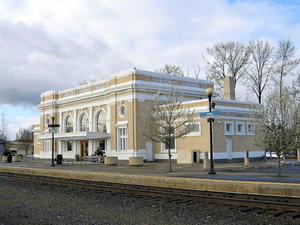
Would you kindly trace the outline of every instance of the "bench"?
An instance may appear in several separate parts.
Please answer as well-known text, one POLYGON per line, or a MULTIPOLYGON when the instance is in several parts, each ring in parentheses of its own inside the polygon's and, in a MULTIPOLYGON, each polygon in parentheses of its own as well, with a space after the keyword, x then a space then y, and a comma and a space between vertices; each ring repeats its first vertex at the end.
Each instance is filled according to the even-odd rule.
POLYGON ((69 163, 72 163, 73 167, 74 165, 74 159, 72 158, 63 158, 63 160, 62 161, 64 165, 66 161, 68 167, 69 163))

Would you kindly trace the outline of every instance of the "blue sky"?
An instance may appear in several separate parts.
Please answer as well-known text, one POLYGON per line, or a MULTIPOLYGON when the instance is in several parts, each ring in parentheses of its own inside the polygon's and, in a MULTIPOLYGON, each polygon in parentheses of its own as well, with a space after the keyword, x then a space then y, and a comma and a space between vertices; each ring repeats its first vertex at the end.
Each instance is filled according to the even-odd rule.
MULTIPOLYGON (((94 77, 97 81, 108 78, 112 74, 122 70, 134 68, 151 71, 167 64, 184 65, 192 70, 193 65, 199 63, 201 67, 201 78, 205 79, 205 68, 200 56, 206 54, 206 47, 210 47, 218 41, 238 41, 245 43, 253 39, 267 39, 275 46, 280 38, 290 38, 296 46, 300 46, 300 4, 296 1, 283 1, 277 0, 269 1, 251 0, 247 1, 225 0, 199 0, 195 1, 169 0, 54 0, 41 1, 37 0, 23 0, 15 1, 0 0, 0 113, 4 111, 9 123, 10 138, 14 139, 20 127, 26 127, 32 124, 39 123, 39 112, 36 107, 39 102, 40 94, 46 91, 53 90, 59 91, 78 86, 78 81, 87 80, 94 77)), ((300 51, 296 54, 300 58, 300 51)), ((244 95, 240 91, 237 95, 244 95)))

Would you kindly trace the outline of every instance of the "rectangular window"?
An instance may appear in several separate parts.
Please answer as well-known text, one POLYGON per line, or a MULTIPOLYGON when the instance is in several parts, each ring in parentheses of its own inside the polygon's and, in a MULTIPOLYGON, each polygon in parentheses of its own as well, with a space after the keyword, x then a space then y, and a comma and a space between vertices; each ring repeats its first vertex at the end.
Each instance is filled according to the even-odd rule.
POLYGON ((89 89, 87 88, 82 88, 84 89, 80 89, 78 90, 78 94, 80 94, 88 92, 89 89))
POLYGON ((247 123, 247 135, 253 135, 253 130, 252 123, 247 123))
POLYGON ((128 140, 127 135, 127 128, 119 128, 118 131, 118 150, 121 151, 126 151, 127 149, 127 144, 128 140))
POLYGON ((44 153, 51 151, 50 150, 50 140, 44 140, 44 153))
MULTIPOLYGON (((171 138, 170 149, 175 149, 175 138, 171 138)), ((168 150, 168 146, 169 145, 165 144, 165 150, 168 150)))
POLYGON ((245 135, 245 123, 241 122, 236 122, 236 135, 245 135))
POLYGON ((230 132, 231 130, 231 128, 232 124, 226 124, 226 132, 230 132))
POLYGON ((187 131, 189 128, 190 132, 186 135, 189 136, 200 136, 201 134, 200 123, 196 123, 192 124, 185 124, 184 127, 184 131, 187 131))
POLYGON ((68 97, 73 95, 73 91, 69 91, 71 92, 65 92, 63 95, 64 97, 68 97))
POLYGON ((95 85, 95 90, 103 89, 106 88, 106 83, 101 84, 95 85))
MULTIPOLYGON (((171 152, 176 152, 176 140, 175 138, 171 138, 170 148, 171 152)), ((168 145, 166 143, 162 143, 161 151, 163 152, 167 152, 168 150, 168 145)), ((164 134, 164 129, 163 132, 164 134)))
POLYGON ((234 122, 225 122, 225 135, 234 135, 234 122))
POLYGON ((72 143, 73 145, 72 141, 68 141, 67 144, 67 151, 72 151, 72 143))

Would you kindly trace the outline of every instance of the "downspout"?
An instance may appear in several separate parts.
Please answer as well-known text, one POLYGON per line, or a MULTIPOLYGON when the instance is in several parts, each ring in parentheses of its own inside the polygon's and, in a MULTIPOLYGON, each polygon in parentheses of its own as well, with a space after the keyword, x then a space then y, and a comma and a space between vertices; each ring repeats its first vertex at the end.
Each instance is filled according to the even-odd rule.
POLYGON ((136 144, 136 136, 134 135, 135 129, 135 123, 136 125, 135 118, 135 114, 134 107, 135 109, 134 104, 135 106, 134 99, 134 84, 133 86, 134 78, 134 74, 132 69, 132 82, 131 86, 132 92, 132 117, 133 125, 132 123, 133 129, 132 128, 133 132, 132 130, 133 144, 133 157, 134 157, 136 153, 135 154, 136 144))

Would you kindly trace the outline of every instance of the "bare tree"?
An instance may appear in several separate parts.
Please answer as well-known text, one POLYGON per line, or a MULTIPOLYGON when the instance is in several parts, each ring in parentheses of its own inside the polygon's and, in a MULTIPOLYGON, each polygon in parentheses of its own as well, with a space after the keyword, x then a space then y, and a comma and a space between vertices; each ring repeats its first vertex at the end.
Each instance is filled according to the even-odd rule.
POLYGON ((264 106, 261 105, 254 109, 253 108, 252 121, 254 129, 253 143, 258 146, 267 151, 275 152, 277 154, 278 170, 278 176, 281 176, 280 155, 287 154, 299 146, 300 142, 300 105, 296 102, 295 95, 290 95, 289 89, 283 87, 281 95, 280 90, 276 89, 267 96, 264 106))
POLYGON ((184 65, 180 66, 166 64, 164 67, 158 69, 154 69, 154 72, 167 74, 179 76, 185 76, 185 73, 183 69, 184 65))
POLYGON ((258 102, 261 103, 262 101, 262 94, 266 87, 269 81, 270 76, 273 74, 275 66, 276 61, 273 56, 274 49, 268 41, 258 40, 255 41, 253 40, 249 42, 248 49, 250 55, 250 59, 248 63, 247 70, 247 76, 245 77, 248 88, 254 92, 258 99, 258 102))
POLYGON ((298 76, 297 77, 293 82, 292 90, 292 94, 296 96, 296 99, 299 104, 300 100, 300 72, 298 72, 298 76))
POLYGON ((277 64, 275 72, 276 76, 277 75, 274 80, 276 85, 279 86, 280 90, 280 97, 282 92, 283 86, 283 78, 288 75, 294 75, 292 71, 300 64, 300 60, 299 58, 295 58, 296 48, 293 44, 293 42, 289 39, 281 39, 278 44, 276 55, 277 64))
POLYGON ((201 74, 200 66, 198 62, 197 64, 193 64, 193 68, 194 76, 196 79, 199 79, 199 77, 201 74))
POLYGON ((21 143, 21 149, 22 147, 25 151, 27 156, 28 155, 28 151, 33 148, 33 128, 32 126, 28 128, 20 128, 19 131, 19 139, 17 141, 21 143))
POLYGON ((169 164, 169 171, 172 172, 171 156, 171 148, 176 138, 180 138, 188 133, 193 129, 195 117, 194 116, 194 111, 192 111, 188 108, 182 107, 183 99, 182 94, 178 90, 174 90, 174 86, 171 86, 168 92, 163 92, 159 91, 155 96, 155 100, 149 104, 149 107, 147 111, 143 116, 145 124, 142 134, 146 137, 156 142, 163 142, 168 150, 169 164))
POLYGON ((5 115, 5 112, 2 112, 0 115, 0 126, 1 124, 0 131, 0 138, 7 140, 8 140, 8 132, 9 132, 8 128, 8 124, 7 119, 5 115))
MULTIPOLYGON (((178 76, 189 77, 190 73, 190 69, 189 67, 184 65, 184 63, 182 66, 170 65, 167 64, 163 67, 158 69, 154 69, 154 72, 168 74, 174 75, 178 76), (185 67, 186 69, 183 68, 185 67)), ((200 64, 198 63, 192 65, 193 70, 193 74, 194 78, 199 79, 200 73, 201 75, 200 64)))
MULTIPOLYGON (((88 83, 84 78, 82 81, 78 81, 78 83, 80 86, 88 84, 88 83)), ((93 76, 93 78, 89 78, 90 83, 92 83, 96 82, 96 80, 93 76)))
POLYGON ((212 60, 207 59, 202 54, 202 57, 206 65, 206 69, 207 69, 206 73, 207 79, 215 81, 216 85, 215 90, 220 93, 223 88, 223 80, 226 76, 230 76, 234 79, 235 87, 238 80, 244 76, 246 72, 246 66, 248 62, 249 58, 249 52, 247 48, 241 43, 233 41, 224 43, 222 42, 217 42, 212 48, 206 47, 207 53, 212 60))

